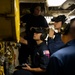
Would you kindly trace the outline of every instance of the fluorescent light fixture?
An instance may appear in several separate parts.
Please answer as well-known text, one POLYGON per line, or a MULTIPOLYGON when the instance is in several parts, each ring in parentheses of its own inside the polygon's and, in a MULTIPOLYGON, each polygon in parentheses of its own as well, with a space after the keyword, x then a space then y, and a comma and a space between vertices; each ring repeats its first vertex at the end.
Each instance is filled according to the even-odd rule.
POLYGON ((45 16, 45 18, 48 24, 52 21, 50 20, 54 17, 49 16, 45 16))
POLYGON ((50 6, 54 6, 55 7, 56 6, 60 6, 67 0, 47 0, 47 4, 50 8, 50 6))

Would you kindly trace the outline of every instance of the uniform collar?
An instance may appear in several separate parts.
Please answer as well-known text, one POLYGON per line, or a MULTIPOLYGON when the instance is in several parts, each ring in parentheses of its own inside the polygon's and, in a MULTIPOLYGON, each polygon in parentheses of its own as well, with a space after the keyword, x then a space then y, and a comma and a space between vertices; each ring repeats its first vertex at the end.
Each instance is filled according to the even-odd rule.
POLYGON ((75 39, 70 41, 65 45, 75 45, 75 39))
POLYGON ((60 48, 60 49, 63 48, 70 46, 75 45, 75 39, 68 42, 69 43, 63 44, 65 45, 60 48))
POLYGON ((46 42, 43 42, 38 45, 36 46, 40 46, 44 44, 46 42))

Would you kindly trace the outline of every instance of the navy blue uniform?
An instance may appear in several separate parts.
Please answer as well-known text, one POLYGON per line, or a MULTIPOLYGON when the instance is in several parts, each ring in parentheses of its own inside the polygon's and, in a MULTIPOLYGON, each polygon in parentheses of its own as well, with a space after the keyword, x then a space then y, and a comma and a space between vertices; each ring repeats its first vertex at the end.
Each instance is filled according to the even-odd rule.
POLYGON ((50 55, 50 53, 45 43, 45 42, 42 43, 36 46, 34 51, 32 63, 32 66, 36 68, 39 67, 45 69, 46 69, 49 59, 50 55))
POLYGON ((73 40, 69 42, 64 46, 65 47, 61 49, 53 54, 52 55, 49 62, 47 69, 47 73, 45 74, 50 75, 75 75, 75 40, 73 40))
MULTIPOLYGON (((44 69, 46 69, 47 66, 49 61, 50 55, 50 53, 45 42, 42 42, 42 43, 36 46, 33 52, 32 59, 32 63, 31 67, 34 68, 39 68, 37 67, 44 69)), ((31 75, 33 74, 34 75, 44 75, 46 73, 40 72, 33 72, 22 70, 18 70, 16 71, 15 71, 13 75, 27 75, 27 73, 31 75)))
POLYGON ((55 38, 54 39, 48 38, 48 47, 50 51, 51 55, 52 54, 58 50, 63 46, 64 46, 64 44, 61 39, 61 33, 55 33, 55 38))

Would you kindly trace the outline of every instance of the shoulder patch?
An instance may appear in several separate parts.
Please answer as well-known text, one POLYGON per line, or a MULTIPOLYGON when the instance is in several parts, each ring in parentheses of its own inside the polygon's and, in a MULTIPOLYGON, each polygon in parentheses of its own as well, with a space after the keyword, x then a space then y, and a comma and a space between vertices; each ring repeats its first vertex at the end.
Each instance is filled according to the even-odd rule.
POLYGON ((49 57, 50 57, 50 53, 49 50, 44 50, 43 53, 45 55, 49 57))

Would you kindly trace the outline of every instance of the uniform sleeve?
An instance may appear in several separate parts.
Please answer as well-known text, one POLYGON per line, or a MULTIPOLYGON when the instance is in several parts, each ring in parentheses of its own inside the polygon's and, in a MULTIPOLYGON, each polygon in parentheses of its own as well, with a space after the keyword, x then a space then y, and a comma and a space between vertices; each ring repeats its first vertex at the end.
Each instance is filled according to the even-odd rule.
POLYGON ((54 39, 48 38, 48 50, 49 48, 51 55, 54 51, 54 47, 55 41, 54 39))
POLYGON ((41 52, 40 63, 40 67, 46 69, 47 66, 49 61, 50 55, 50 54, 49 50, 44 50, 41 52))
POLYGON ((51 57, 49 61, 49 65, 48 63, 46 74, 49 75, 62 75, 61 66, 62 64, 60 60, 55 57, 51 57))
POLYGON ((54 43, 54 39, 50 38, 49 36, 48 38, 48 42, 49 44, 54 43))
POLYGON ((61 39, 61 34, 59 33, 55 33, 55 38, 54 39, 48 38, 48 49, 50 50, 51 54, 52 54, 58 50, 63 46, 64 46, 64 44, 61 39))

